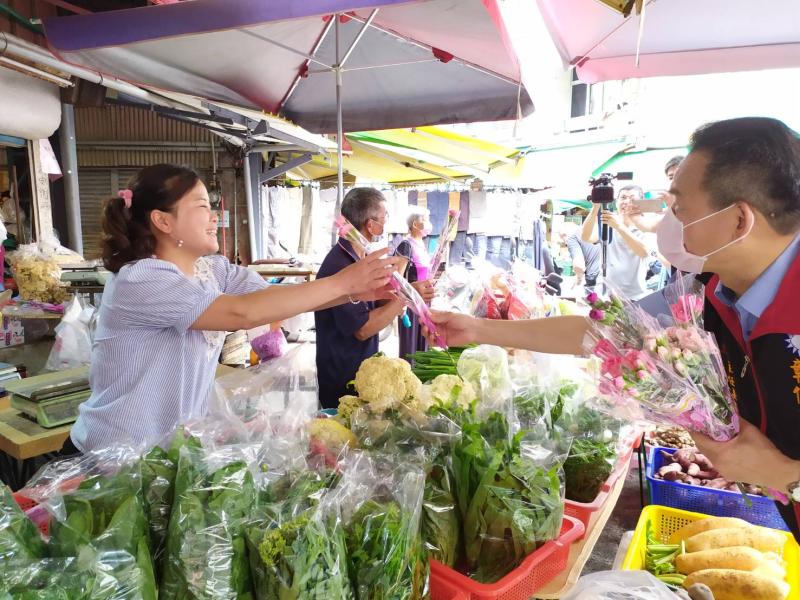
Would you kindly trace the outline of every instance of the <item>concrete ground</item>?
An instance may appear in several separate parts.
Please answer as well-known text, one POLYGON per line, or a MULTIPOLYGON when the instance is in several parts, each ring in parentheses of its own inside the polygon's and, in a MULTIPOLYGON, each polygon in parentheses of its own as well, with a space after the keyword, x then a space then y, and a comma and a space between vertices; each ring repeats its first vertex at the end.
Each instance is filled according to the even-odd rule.
MULTIPOLYGON (((611 570, 621 540, 625 532, 634 530, 642 509, 640 495, 637 454, 635 451, 631 459, 631 466, 616 506, 583 571, 583 575, 599 571, 611 570)), ((645 502, 648 497, 643 473, 642 478, 645 485, 645 502)))

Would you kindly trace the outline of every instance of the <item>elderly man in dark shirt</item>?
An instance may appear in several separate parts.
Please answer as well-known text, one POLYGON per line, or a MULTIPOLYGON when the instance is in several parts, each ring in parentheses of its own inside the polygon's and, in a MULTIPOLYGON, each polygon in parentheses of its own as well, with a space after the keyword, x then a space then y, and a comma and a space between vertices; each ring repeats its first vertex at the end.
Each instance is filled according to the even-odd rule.
MULTIPOLYGON (((380 332, 389 325, 403 312, 404 304, 395 299, 382 303, 353 301, 330 309, 314 312, 317 338, 316 355, 319 395, 323 408, 336 408, 341 397, 348 394, 347 383, 353 380, 362 361, 378 352, 380 332)), ((344 198, 341 210, 343 216, 369 240, 379 239, 383 234, 387 219, 386 200, 378 190, 371 188, 354 188, 344 198)), ((359 249, 355 248, 346 240, 341 237, 325 258, 318 273, 317 278, 330 277, 361 258, 359 249)), ((432 286, 420 281, 414 284, 425 300, 430 301, 433 295, 432 286)))

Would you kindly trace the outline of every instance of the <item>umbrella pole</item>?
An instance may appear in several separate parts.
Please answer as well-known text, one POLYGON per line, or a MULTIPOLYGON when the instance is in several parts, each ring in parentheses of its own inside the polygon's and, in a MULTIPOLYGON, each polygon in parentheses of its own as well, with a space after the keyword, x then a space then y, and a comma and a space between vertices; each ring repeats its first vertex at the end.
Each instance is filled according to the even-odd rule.
POLYGON ((343 126, 342 103, 342 74, 340 62, 340 25, 339 14, 334 15, 335 20, 335 26, 336 63, 334 72, 336 80, 337 133, 337 200, 336 213, 338 214, 341 208, 343 197, 343 126))

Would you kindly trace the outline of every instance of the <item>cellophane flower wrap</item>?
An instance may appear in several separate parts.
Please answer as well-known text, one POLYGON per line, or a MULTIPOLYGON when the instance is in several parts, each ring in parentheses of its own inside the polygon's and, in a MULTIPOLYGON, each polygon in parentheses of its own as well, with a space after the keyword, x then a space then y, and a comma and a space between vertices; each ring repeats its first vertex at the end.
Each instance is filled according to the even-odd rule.
POLYGON ((449 247, 448 242, 455 238, 460 214, 460 210, 450 209, 438 239, 438 244, 434 253, 431 259, 431 265, 430 269, 431 277, 435 278, 441 265, 445 259, 445 254, 449 247))
POLYGON ((698 281, 683 279, 672 284, 664 292, 672 313, 655 319, 613 289, 606 300, 593 293, 589 294, 587 301, 591 307, 590 317, 595 323, 595 331, 586 339, 586 349, 601 360, 599 390, 603 401, 611 406, 616 414, 631 419, 643 418, 653 422, 681 426, 688 430, 702 433, 718 441, 727 441, 738 435, 739 425, 735 401, 729 389, 719 350, 713 335, 702 329, 703 288, 698 281))
POLYGON ((432 318, 432 314, 430 309, 415 288, 404 278, 398 272, 393 272, 390 281, 390 285, 395 295, 406 304, 411 310, 418 317, 420 324, 428 330, 436 346, 443 348, 447 348, 447 343, 441 336, 432 318))

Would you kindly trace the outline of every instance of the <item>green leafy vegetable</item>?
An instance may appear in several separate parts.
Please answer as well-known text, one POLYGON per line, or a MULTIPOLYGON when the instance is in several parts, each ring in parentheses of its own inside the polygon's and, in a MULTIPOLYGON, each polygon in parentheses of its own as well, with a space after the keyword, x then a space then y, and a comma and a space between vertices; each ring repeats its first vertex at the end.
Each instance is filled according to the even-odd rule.
POLYGON ((181 450, 175 486, 175 497, 168 530, 161 600, 251 600, 253 596, 244 530, 245 521, 255 503, 255 488, 252 476, 245 461, 238 459, 234 451, 207 452, 195 441, 190 440, 181 450))
POLYGON ((261 600, 314 600, 333 599, 350 600, 354 598, 347 568, 347 552, 342 528, 335 520, 323 517, 319 510, 308 509, 300 515, 273 529, 266 531, 260 543, 255 547, 251 547, 251 563, 256 586, 256 599, 261 600))
POLYGON ((8 564, 11 559, 23 560, 34 560, 46 556, 45 544, 37 528, 21 509, 13 498, 12 494, 7 487, 3 486, 0 489, 0 580, 5 579, 8 564))
POLYGON ((158 597, 150 548, 148 524, 141 487, 142 479, 138 463, 121 468, 114 476, 94 475, 82 481, 78 488, 62 497, 58 512, 64 518, 55 518, 51 520, 49 552, 52 557, 66 558, 116 552, 132 556, 136 566, 124 568, 122 573, 127 579, 136 579, 138 592, 145 600, 154 600, 158 597))
POLYGON ((409 600, 422 598, 425 581, 424 563, 419 535, 419 517, 408 507, 402 507, 394 499, 374 498, 363 503, 350 520, 346 530, 346 540, 353 582, 359 600, 409 600))
POLYGON ((462 426, 462 440, 456 445, 453 455, 453 465, 459 503, 464 520, 464 540, 468 571, 477 580, 483 582, 495 582, 518 566, 524 558, 543 543, 556 537, 560 529, 563 510, 561 491, 560 464, 554 463, 550 466, 539 465, 522 454, 524 430, 511 438, 507 421, 502 414, 494 412, 483 422, 475 420, 467 420, 462 426))

